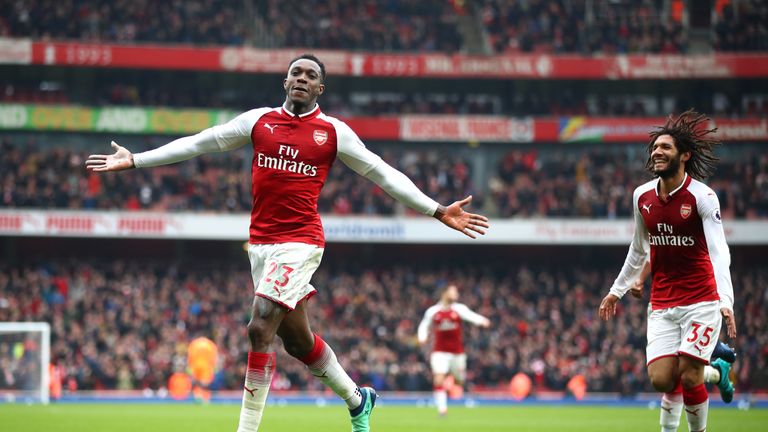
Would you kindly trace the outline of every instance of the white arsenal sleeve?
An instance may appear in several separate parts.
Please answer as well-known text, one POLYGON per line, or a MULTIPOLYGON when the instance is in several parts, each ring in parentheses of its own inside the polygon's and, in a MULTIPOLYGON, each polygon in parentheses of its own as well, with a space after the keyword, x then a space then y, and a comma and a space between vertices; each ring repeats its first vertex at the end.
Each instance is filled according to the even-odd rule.
POLYGON ((482 325, 487 319, 486 317, 473 311, 467 306, 461 303, 455 303, 452 308, 458 313, 462 320, 467 321, 475 325, 482 325))
POLYGON ((429 331, 431 326, 432 320, 434 316, 439 309, 439 305, 434 305, 426 310, 423 318, 420 323, 418 327, 417 334, 418 341, 422 344, 427 342, 429 335, 429 331))
POLYGON ((259 108, 241 114, 229 122, 206 129, 195 135, 180 138, 158 148, 145 152, 134 154, 134 164, 136 168, 151 167, 170 164, 190 159, 199 155, 206 153, 227 151, 241 147, 249 143, 251 131, 257 120, 264 114, 274 108, 259 108))
POLYGON ((707 247, 712 264, 718 291, 722 306, 727 308, 733 311, 734 295, 730 271, 730 255, 729 248, 726 241, 720 213, 720 209, 719 200, 713 191, 702 197, 697 197, 697 205, 707 243, 707 247))
POLYGON ((373 181, 391 196, 407 206, 425 215, 434 215, 439 205, 438 203, 427 196, 405 175, 389 165, 378 156, 366 148, 357 135, 344 122, 328 117, 329 121, 334 125, 337 133, 338 143, 337 151, 339 159, 345 164, 359 174, 373 181))
POLYGON ((633 282, 641 276, 643 267, 649 254, 648 231, 642 218, 638 205, 638 201, 642 192, 640 187, 633 192, 633 203, 635 227, 634 234, 630 247, 623 266, 618 276, 610 289, 609 293, 621 298, 631 287, 633 282))

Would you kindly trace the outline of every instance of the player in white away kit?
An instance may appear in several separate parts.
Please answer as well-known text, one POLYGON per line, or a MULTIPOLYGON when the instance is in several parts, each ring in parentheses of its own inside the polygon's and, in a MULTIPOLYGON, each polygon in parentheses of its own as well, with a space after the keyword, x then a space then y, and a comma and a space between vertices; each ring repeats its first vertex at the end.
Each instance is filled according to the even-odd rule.
POLYGON ((258 430, 276 361, 271 345, 276 334, 280 336, 288 353, 305 363, 311 372, 345 401, 350 410, 353 432, 370 431, 369 420, 377 395, 372 388, 359 388, 341 367, 332 349, 311 330, 306 311, 307 299, 316 292, 309 280, 320 263, 324 248, 324 234, 317 206, 319 194, 331 166, 337 157, 359 174, 373 181, 400 202, 472 238, 488 227, 487 217, 466 212, 461 208, 471 202, 471 196, 445 207, 426 196, 405 176, 366 148, 357 136, 345 123, 321 112, 316 100, 324 92, 325 66, 314 56, 306 54, 291 61, 283 84, 287 97, 281 107, 255 109, 242 114, 226 124, 212 127, 192 136, 181 138, 159 148, 135 155, 113 142, 114 155, 91 155, 85 163, 89 169, 99 172, 158 166, 178 162, 206 153, 232 150, 249 144, 253 145, 252 180, 253 201, 248 252, 251 264, 255 293, 252 306, 252 317, 247 327, 250 345, 238 432, 250 432, 258 430))
POLYGON ((458 302, 459 294, 457 286, 449 283, 443 291, 439 302, 427 309, 417 331, 418 342, 423 345, 427 342, 431 329, 433 337, 432 351, 430 355, 430 364, 433 375, 433 383, 434 399, 437 410, 441 416, 447 414, 447 390, 444 385, 445 378, 450 374, 454 379, 456 385, 462 385, 465 379, 466 371, 466 356, 463 345, 462 326, 462 321, 467 321, 473 324, 486 328, 490 327, 490 320, 483 316, 472 311, 465 305, 458 302))
POLYGON ((719 201, 715 193, 700 181, 712 173, 717 159, 711 150, 718 142, 707 136, 715 131, 706 128, 707 117, 692 111, 688 111, 676 118, 670 116, 665 125, 650 133, 649 154, 646 166, 657 178, 637 188, 633 195, 635 234, 621 272, 599 307, 599 315, 604 321, 615 315, 617 301, 641 278, 650 252, 650 269, 652 273, 651 294, 647 333, 647 362, 648 374, 655 389, 662 393, 661 431, 677 431, 681 410, 685 408, 690 432, 706 431, 709 400, 704 383, 704 370, 717 344, 723 317, 729 338, 736 337, 736 327, 733 311, 733 291, 729 268, 730 256, 721 221, 719 201))

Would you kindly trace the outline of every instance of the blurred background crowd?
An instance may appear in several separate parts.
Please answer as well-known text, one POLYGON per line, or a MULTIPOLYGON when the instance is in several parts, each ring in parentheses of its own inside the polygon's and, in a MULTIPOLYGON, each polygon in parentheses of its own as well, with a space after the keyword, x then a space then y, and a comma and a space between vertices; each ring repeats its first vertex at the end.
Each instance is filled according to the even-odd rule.
MULTIPOLYGON (((356 382, 372 384, 379 390, 427 391, 431 389, 425 350, 416 343, 416 328, 425 310, 437 301, 440 287, 453 280, 461 287, 461 301, 493 321, 490 330, 465 325, 465 342, 468 355, 468 381, 473 388, 505 391, 511 378, 520 371, 528 375, 534 383, 534 391, 564 391, 568 380, 579 373, 587 378, 588 391, 617 392, 625 396, 652 390, 645 369, 645 317, 647 300, 623 299, 616 320, 602 324, 595 309, 618 272, 618 267, 576 266, 554 270, 548 266, 514 263, 504 269, 445 262, 432 268, 407 264, 385 265, 352 272, 340 260, 330 257, 312 281, 319 291, 309 309, 313 329, 333 346, 342 363, 356 382)), ((58 260, 0 268, 0 321, 49 321, 53 327, 52 357, 65 371, 65 387, 73 389, 160 389, 173 372, 186 370, 186 345, 194 336, 206 335, 219 345, 220 365, 214 388, 234 389, 243 382, 243 361, 248 350, 244 327, 249 318, 252 286, 246 260, 236 264, 222 261, 152 263, 138 260, 58 260)), ((768 338, 764 331, 764 312, 768 298, 768 273, 763 269, 735 267, 732 275, 740 299, 752 299, 737 312, 738 332, 738 391, 768 389, 768 338)), ((275 387, 283 389, 323 390, 321 383, 310 376, 303 364, 279 349, 275 387)))
MULTIPOLYGON (((492 217, 579 217, 618 218, 631 216, 632 190, 651 176, 643 169, 647 155, 643 144, 621 145, 609 148, 599 144, 576 146, 539 146, 513 149, 502 152, 476 149, 446 157, 444 148, 410 148, 376 144, 370 146, 390 164, 408 175, 420 189, 440 202, 451 202, 459 197, 473 194, 475 207, 492 217)), ((217 155, 207 155, 179 164, 151 169, 106 175, 86 172, 82 163, 87 156, 82 150, 67 148, 40 148, 32 142, 20 143, 5 138, 0 145, 0 208, 36 208, 173 211, 207 211, 250 212, 250 154, 244 150, 217 155)), ((710 185, 717 192, 726 218, 755 219, 768 217, 768 156, 759 146, 739 145, 731 153, 725 152, 710 185)), ((372 182, 362 179, 337 160, 320 195, 319 209, 323 214, 346 215, 384 215, 411 214, 372 182)))
MULTIPOLYGON (((662 13, 661 0, 484 0, 478 1, 456 0, 335 0, 330 2, 314 0, 296 4, 274 0, 195 0, 162 2, 117 0, 31 0, 22 2, 4 2, 0 7, 0 36, 27 37, 121 43, 149 42, 206 45, 248 45, 270 47, 308 47, 334 49, 401 52, 414 51, 435 51, 451 53, 468 50, 470 44, 481 44, 486 54, 514 52, 589 53, 684 53, 689 49, 688 36, 682 24, 682 4, 662 13)), ((738 9, 727 2, 716 2, 711 41, 720 51, 755 51, 768 49, 768 7, 760 0, 738 1, 738 9)))

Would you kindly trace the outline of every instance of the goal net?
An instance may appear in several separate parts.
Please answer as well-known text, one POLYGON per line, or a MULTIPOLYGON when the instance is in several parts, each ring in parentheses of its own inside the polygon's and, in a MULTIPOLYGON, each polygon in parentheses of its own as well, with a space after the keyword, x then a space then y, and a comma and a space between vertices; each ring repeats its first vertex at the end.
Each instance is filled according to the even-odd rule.
POLYGON ((49 403, 50 328, 49 324, 44 322, 0 322, 0 402, 49 403))

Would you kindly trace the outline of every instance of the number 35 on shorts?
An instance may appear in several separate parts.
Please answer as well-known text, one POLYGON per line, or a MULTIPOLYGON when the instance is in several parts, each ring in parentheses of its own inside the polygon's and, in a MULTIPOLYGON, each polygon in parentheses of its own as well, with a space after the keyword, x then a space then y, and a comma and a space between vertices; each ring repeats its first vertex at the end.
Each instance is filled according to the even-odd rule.
POLYGON ((705 347, 709 345, 712 340, 711 336, 714 331, 714 327, 706 326, 706 327, 702 324, 695 322, 691 324, 691 328, 689 332, 689 336, 685 341, 693 344, 697 344, 700 346, 705 347))

